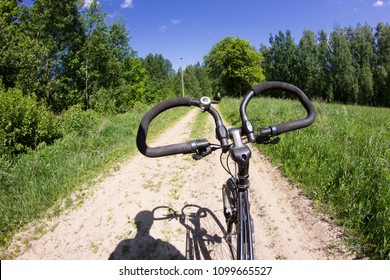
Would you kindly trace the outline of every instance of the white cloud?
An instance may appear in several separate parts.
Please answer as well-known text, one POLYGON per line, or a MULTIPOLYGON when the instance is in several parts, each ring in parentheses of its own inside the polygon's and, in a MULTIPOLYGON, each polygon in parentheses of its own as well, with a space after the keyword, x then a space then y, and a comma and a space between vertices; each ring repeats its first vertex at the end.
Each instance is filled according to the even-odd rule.
POLYGON ((177 19, 173 19, 170 21, 172 25, 178 25, 180 22, 181 21, 177 19))
POLYGON ((386 4, 385 5, 384 1, 378 0, 374 2, 373 5, 375 7, 384 7, 386 4))
POLYGON ((85 8, 90 6, 93 0, 84 0, 84 4, 83 7, 85 8))
POLYGON ((134 4, 133 6, 133 0, 124 0, 124 1, 121 5, 122 8, 133 8, 134 4))
POLYGON ((164 31, 168 29, 170 25, 175 26, 179 24, 180 24, 181 20, 177 19, 172 19, 168 22, 170 23, 165 25, 159 26, 160 31, 164 31))

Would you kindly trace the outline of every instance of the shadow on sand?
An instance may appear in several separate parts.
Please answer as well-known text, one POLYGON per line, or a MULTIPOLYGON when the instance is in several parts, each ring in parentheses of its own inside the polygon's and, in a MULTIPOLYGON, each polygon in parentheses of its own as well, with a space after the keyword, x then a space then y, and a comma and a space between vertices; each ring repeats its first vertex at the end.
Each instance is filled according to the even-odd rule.
POLYGON ((146 210, 138 213, 135 218, 135 223, 137 228, 137 232, 135 238, 122 240, 111 254, 109 260, 181 260, 187 259, 191 260, 198 259, 203 259, 210 260, 216 257, 212 252, 217 247, 226 246, 224 239, 226 232, 220 221, 210 209, 195 205, 187 205, 182 208, 180 213, 166 206, 161 206, 157 207, 151 211, 146 210), (184 255, 173 245, 160 239, 156 239, 149 234, 154 221, 160 221, 162 220, 178 220, 186 231, 186 246, 184 255), (217 228, 217 232, 208 230, 209 224, 205 223, 207 217, 208 223, 212 223, 214 228, 217 228))

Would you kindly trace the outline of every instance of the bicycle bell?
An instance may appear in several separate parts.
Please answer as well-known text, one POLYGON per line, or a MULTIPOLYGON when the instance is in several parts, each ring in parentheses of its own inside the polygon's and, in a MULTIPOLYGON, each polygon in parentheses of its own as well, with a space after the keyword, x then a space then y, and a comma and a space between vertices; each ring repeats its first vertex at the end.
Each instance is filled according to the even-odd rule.
POLYGON ((202 112, 204 112, 208 110, 209 110, 209 109, 211 105, 211 99, 209 97, 205 96, 203 96, 202 98, 201 96, 200 103, 202 112))

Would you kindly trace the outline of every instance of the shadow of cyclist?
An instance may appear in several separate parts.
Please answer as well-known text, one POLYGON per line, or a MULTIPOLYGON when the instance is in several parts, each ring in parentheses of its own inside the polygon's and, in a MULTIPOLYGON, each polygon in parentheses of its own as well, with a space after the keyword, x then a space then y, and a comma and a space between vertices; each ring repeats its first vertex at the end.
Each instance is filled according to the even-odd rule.
POLYGON ((150 230, 153 224, 153 213, 150 211, 141 211, 135 216, 135 221, 137 228, 137 233, 134 239, 127 239, 121 241, 110 255, 109 260, 160 260, 164 259, 171 260, 176 260, 185 259, 185 257, 172 245, 159 239, 153 238, 150 234, 150 230))

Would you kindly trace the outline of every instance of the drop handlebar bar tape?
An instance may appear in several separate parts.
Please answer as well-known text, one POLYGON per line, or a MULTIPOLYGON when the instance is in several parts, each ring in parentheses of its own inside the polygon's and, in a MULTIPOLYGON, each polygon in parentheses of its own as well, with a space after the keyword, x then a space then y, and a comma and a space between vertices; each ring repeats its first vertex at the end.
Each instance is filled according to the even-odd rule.
POLYGON ((209 143, 205 139, 173 144, 157 147, 150 147, 146 144, 146 140, 149 127, 152 120, 158 115, 163 112, 167 110, 175 107, 186 106, 192 106, 192 98, 180 97, 161 102, 148 111, 144 116, 139 126, 136 142, 138 150, 144 155, 148 157, 159 157, 177 154, 185 154, 195 152, 199 148, 204 146, 206 142, 209 143))

